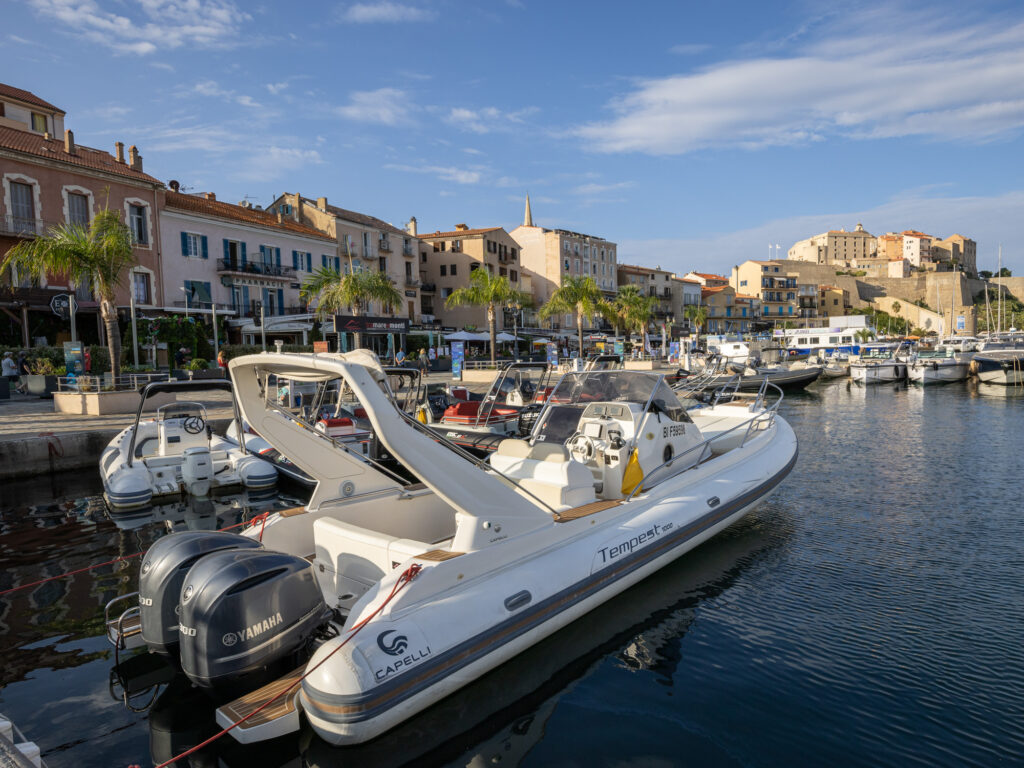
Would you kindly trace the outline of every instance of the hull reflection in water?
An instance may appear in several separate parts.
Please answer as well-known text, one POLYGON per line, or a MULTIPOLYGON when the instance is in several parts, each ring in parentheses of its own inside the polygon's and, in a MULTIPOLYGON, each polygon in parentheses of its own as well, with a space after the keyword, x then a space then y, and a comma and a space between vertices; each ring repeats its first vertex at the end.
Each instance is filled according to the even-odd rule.
MULTIPOLYGON (((726 593, 744 571, 766 555, 784 546, 791 532, 790 520, 767 503, 755 514, 665 568, 412 719, 372 741, 358 746, 335 747, 320 739, 307 724, 300 734, 246 746, 226 736, 190 758, 194 765, 236 767, 371 765, 375 767, 398 766, 414 761, 419 765, 486 766, 500 762, 515 766, 544 736, 546 723, 576 682, 586 677, 609 655, 631 670, 656 669, 665 676, 686 659, 677 647, 688 630, 701 602, 726 593)), ((184 751, 217 732, 214 716, 215 703, 180 677, 158 697, 149 718, 153 761, 158 763, 184 751)))

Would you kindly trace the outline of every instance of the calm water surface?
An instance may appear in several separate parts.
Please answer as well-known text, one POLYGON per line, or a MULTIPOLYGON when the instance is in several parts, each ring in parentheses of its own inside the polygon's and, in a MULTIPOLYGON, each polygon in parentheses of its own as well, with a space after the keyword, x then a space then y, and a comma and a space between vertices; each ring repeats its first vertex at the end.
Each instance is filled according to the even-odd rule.
MULTIPOLYGON (((387 736, 359 749, 331 749, 308 731, 272 744, 244 749, 229 737, 191 759, 194 766, 461 765, 718 765, 1012 765, 1024 763, 1024 516, 1022 506, 1024 395, 957 384, 935 389, 863 388, 832 381, 784 403, 783 412, 800 437, 801 457, 791 476, 757 512, 678 562, 387 736)), ((49 584, 0 598, 0 709, 40 745, 50 767, 153 765, 215 732, 209 702, 178 679, 141 691, 126 709, 102 627, 102 606, 114 595, 134 590, 137 564, 49 584)), ((4 486, 0 494, 0 589, 143 549, 172 527, 219 528, 273 506, 291 506, 294 498, 257 502, 236 496, 208 506, 179 505, 128 518, 112 518, 103 507, 97 475, 85 473, 4 486)))

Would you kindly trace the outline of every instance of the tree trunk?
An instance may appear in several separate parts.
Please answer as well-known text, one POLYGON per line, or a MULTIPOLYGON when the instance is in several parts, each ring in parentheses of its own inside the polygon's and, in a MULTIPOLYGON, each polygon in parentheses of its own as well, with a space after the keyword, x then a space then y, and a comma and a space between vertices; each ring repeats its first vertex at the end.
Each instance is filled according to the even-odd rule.
MULTIPOLYGON (((358 349, 362 348, 362 333, 357 331, 353 332, 353 341, 354 349, 358 349)), ((358 304, 354 304, 352 308, 354 317, 360 317, 360 307, 358 304)), ((339 343, 340 345, 340 338, 339 343)))
POLYGON ((106 327, 107 343, 112 375, 116 381, 121 372, 121 339, 116 309, 112 301, 105 298, 101 300, 101 313, 106 327))
POLYGON ((582 332, 583 322, 583 316, 582 312, 578 307, 576 314, 576 320, 578 340, 579 347, 578 352, 579 357, 583 359, 583 336, 582 332))
POLYGON ((490 349, 490 355, 492 367, 496 364, 496 330, 495 307, 494 303, 488 303, 488 317, 490 349))

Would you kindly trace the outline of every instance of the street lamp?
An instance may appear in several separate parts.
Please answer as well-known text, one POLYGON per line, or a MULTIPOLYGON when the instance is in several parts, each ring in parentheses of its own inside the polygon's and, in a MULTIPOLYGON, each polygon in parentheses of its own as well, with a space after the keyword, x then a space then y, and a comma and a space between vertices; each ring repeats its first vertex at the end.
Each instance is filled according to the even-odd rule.
POLYGON ((184 286, 178 289, 185 294, 184 302, 185 310, 185 316, 187 320, 189 317, 189 296, 190 292, 184 286))

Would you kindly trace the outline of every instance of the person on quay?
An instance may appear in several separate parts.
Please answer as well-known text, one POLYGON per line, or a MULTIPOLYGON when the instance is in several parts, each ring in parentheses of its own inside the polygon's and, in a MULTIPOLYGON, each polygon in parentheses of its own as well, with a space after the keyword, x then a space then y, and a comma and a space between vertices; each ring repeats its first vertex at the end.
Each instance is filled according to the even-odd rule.
POLYGON ((0 373, 3 377, 8 379, 13 386, 18 378, 18 370, 17 365, 13 357, 12 352, 8 351, 4 353, 0 367, 0 373))
POLYGON ((24 350, 19 352, 17 364, 20 380, 16 390, 23 395, 27 392, 27 376, 31 375, 31 371, 29 368, 27 354, 24 350))

